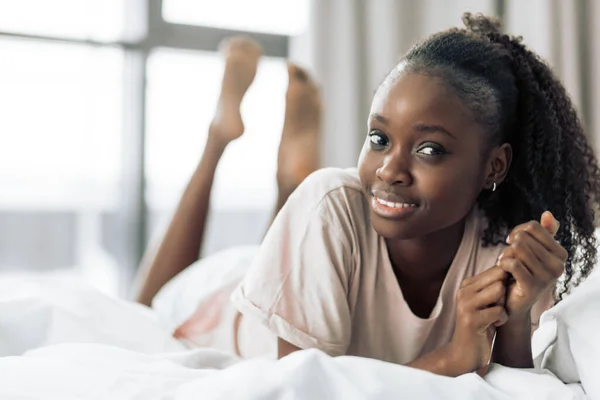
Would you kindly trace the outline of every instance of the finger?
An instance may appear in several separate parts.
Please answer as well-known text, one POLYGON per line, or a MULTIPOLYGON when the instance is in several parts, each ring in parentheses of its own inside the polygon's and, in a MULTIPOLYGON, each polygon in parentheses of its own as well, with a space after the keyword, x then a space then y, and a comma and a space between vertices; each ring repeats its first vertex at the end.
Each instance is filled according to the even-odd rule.
POLYGON ((469 307, 472 309, 483 309, 497 304, 505 295, 506 291, 506 287, 503 281, 495 281, 488 286, 484 288, 480 291, 473 295, 469 302, 469 307))
POLYGON ((477 316, 477 330, 481 333, 485 332, 491 325, 500 326, 504 324, 508 321, 508 315, 505 308, 501 306, 494 306, 478 311, 477 316))
POLYGON ((529 246, 530 241, 536 241, 524 231, 518 232, 509 248, 503 253, 499 260, 499 262, 506 258, 513 258, 521 261, 532 275, 533 271, 529 268, 530 265, 539 264, 540 261, 529 246))
POLYGON ((554 263, 554 256, 534 238, 526 231, 519 231, 510 246, 512 257, 521 261, 528 270, 532 276, 541 278, 542 279, 551 277, 552 275, 549 264, 554 263))
POLYGON ((535 221, 529 221, 529 222, 521 224, 515 227, 511 232, 507 238, 506 242, 510 245, 514 240, 515 236, 521 232, 529 232, 532 236, 541 241, 544 245, 548 244, 549 246, 552 242, 556 242, 553 237, 539 222, 535 221))
POLYGON ((556 255, 550 252, 547 248, 542 245, 526 231, 521 231, 516 235, 512 245, 510 247, 510 252, 513 258, 519 259, 525 266, 529 270, 532 275, 541 279, 550 280, 558 278, 564 271, 564 262, 556 255))
MULTIPOLYGON (((554 217, 551 212, 547 211, 542 214, 540 221, 540 226, 546 230, 551 236, 555 236, 558 231, 560 224, 554 217)), ((534 223, 537 221, 530 221, 525 223, 518 225, 511 231, 511 235, 515 233, 526 228, 530 223, 534 223)))
POLYGON ((554 218, 553 214, 549 211, 545 211, 542 215, 540 221, 541 226, 545 229, 554 237, 558 231, 558 230, 560 226, 559 222, 554 218))
MULTIPOLYGON (((504 288, 504 292, 502 295, 493 305, 496 306, 505 306, 506 304, 506 289, 505 290, 504 288)), ((507 284, 505 281, 504 284, 505 288, 506 288, 507 284)))
POLYGON ((488 286, 496 281, 502 281, 506 280, 507 276, 506 272, 496 266, 494 266, 472 277, 466 279, 461 283, 461 288, 465 288, 469 286, 473 286, 469 288, 476 292, 477 292, 488 286))
POLYGON ((511 274, 517 282, 527 287, 533 287, 534 281, 532 274, 529 271, 523 264, 522 262, 514 258, 504 258, 499 262, 498 266, 506 272, 511 274))
POLYGON ((530 222, 516 226, 506 240, 509 245, 513 243, 516 236, 524 233, 521 232, 526 232, 534 238, 547 249, 554 254, 561 260, 566 261, 568 254, 564 248, 555 240, 551 234, 536 221, 530 221, 530 222))

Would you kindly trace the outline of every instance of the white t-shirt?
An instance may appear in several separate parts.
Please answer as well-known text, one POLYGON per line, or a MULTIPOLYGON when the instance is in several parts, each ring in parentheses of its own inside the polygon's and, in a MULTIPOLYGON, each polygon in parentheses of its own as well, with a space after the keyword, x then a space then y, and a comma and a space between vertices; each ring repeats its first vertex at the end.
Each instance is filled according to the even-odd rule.
MULTIPOLYGON (((318 348, 331 355, 354 355, 405 364, 449 342, 453 334, 455 321, 455 300, 462 281, 493 266, 504 246, 481 246, 485 219, 475 208, 468 217, 462 240, 443 284, 436 304, 428 318, 420 318, 413 313, 405 300, 390 261, 385 240, 375 232, 370 221, 369 205, 363 193, 356 169, 325 169, 311 174, 291 196, 275 220, 242 282, 232 294, 232 301, 243 316, 239 332, 241 341, 251 346, 261 340, 254 332, 252 324, 260 323, 273 333, 266 339, 273 341, 277 336, 300 348, 318 348)), ((536 306, 532 316, 537 324, 540 313, 552 305, 549 293, 536 306)))

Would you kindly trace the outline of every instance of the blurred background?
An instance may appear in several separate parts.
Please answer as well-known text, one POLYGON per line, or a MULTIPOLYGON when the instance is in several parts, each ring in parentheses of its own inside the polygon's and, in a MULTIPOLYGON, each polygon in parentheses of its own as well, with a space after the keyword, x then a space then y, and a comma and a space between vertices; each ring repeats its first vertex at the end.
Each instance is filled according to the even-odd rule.
POLYGON ((600 43, 600 1, 585 0, 0 0, 0 274, 57 272, 79 277, 109 294, 127 297, 141 257, 150 240, 159 236, 201 154, 218 95, 223 63, 216 52, 221 39, 236 34, 250 34, 263 45, 265 56, 242 108, 247 133, 227 149, 215 181, 210 221, 203 253, 207 255, 231 245, 260 243, 275 200, 276 155, 282 126, 287 78, 285 65, 288 59, 307 67, 321 84, 324 103, 322 166, 354 166, 364 139, 367 113, 374 90, 400 57, 418 39, 440 30, 459 25, 462 12, 469 11, 498 16, 508 32, 524 36, 524 41, 550 63, 569 91, 595 145, 600 134, 600 43))

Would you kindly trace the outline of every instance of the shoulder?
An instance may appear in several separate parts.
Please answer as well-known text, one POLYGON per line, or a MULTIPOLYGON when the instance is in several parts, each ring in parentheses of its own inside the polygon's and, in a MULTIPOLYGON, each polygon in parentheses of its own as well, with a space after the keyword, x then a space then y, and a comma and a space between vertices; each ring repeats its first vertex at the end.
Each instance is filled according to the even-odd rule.
POLYGON ((300 206, 305 209, 317 209, 321 211, 327 210, 332 208, 336 211, 342 211, 340 207, 362 212, 362 203, 364 202, 360 180, 356 168, 343 169, 339 168, 325 168, 315 172, 305 179, 292 195, 290 198, 290 203, 300 206))
POLYGON ((361 185, 356 168, 340 169, 342 168, 323 168, 309 175, 303 182, 298 189, 305 191, 309 190, 314 192, 318 196, 325 197, 341 190, 347 190, 361 193, 361 185))
POLYGON ((288 200, 278 216, 289 227, 293 226, 295 232, 310 232, 314 238, 325 235, 330 241, 334 236, 336 241, 342 244, 349 250, 355 248, 361 237, 369 234, 370 225, 369 207, 363 192, 356 168, 349 169, 331 168, 326 168, 315 172, 305 179, 288 200))

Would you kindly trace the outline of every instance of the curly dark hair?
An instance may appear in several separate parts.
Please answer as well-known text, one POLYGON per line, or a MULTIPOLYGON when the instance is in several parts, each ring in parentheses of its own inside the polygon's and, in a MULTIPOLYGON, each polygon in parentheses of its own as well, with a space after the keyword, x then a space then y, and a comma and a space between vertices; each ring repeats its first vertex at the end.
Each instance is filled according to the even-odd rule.
POLYGON ((561 225, 556 237, 569 254, 564 275, 558 282, 555 295, 557 302, 590 273, 596 262, 595 216, 598 209, 600 189, 600 169, 573 105, 563 86, 550 69, 538 56, 523 45, 520 37, 511 37, 501 32, 497 21, 487 17, 465 13, 462 18, 466 28, 455 28, 434 35, 415 45, 403 58, 396 74, 392 73, 388 79, 408 71, 436 77, 448 84, 472 112, 477 122, 485 126, 490 136, 490 148, 508 142, 513 149, 513 160, 506 179, 495 192, 483 191, 477 201, 490 222, 483 236, 484 245, 497 244, 504 241, 507 232, 519 224, 532 220, 539 220, 544 210, 550 210, 561 225))

